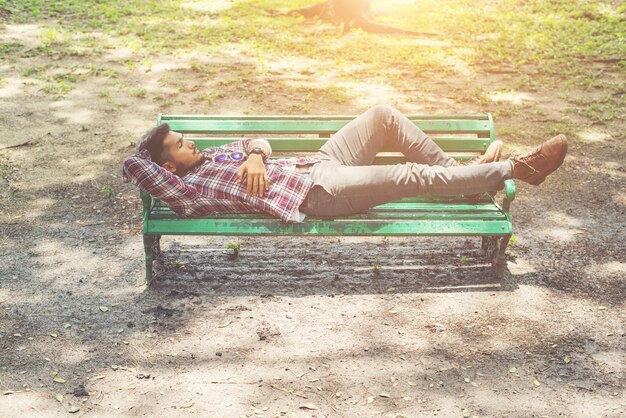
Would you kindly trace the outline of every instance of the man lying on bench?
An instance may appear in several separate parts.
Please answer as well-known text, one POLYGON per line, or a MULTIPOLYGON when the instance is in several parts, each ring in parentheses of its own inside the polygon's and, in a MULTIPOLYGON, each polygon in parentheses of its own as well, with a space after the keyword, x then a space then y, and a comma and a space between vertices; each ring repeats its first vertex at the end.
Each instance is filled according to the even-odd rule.
POLYGON ((137 154, 124 160, 123 179, 131 182, 166 204, 178 215, 198 216, 210 213, 231 213, 264 212, 285 221, 300 222, 308 215, 319 217, 337 217, 357 213, 372 207, 416 195, 468 195, 503 189, 504 180, 514 178, 537 186, 562 164, 567 151, 567 141, 564 135, 558 135, 525 154, 499 162, 501 141, 493 141, 484 154, 467 164, 460 164, 450 157, 429 137, 399 111, 386 104, 372 108, 347 124, 329 139, 315 156, 268 160, 272 151, 269 143, 261 139, 243 139, 218 147, 211 147, 201 151, 181 134, 170 130, 166 123, 152 129, 141 138, 137 154), (387 146, 403 153, 408 163, 393 165, 373 165, 376 154, 387 146))

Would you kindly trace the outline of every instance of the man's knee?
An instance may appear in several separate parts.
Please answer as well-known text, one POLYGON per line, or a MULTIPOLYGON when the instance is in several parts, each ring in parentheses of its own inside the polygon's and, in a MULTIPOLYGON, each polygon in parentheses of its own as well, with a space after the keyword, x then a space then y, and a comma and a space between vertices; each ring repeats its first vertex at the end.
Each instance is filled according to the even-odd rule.
POLYGON ((385 104, 374 106, 371 110, 375 118, 380 121, 386 121, 393 116, 398 113, 397 109, 396 109, 390 105, 385 104))

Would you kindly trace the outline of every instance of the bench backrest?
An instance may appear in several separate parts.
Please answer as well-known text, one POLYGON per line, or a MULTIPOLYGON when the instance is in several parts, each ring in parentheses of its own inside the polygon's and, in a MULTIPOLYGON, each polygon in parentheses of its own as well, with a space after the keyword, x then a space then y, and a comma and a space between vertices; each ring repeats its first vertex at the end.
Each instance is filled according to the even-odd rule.
MULTIPOLYGON (((273 158, 282 158, 297 155, 311 154, 317 151, 329 137, 357 116, 238 116, 216 115, 170 115, 160 114, 156 124, 168 123, 172 130, 186 134, 188 139, 194 140, 200 149, 212 146, 220 146, 243 137, 262 137, 268 139, 274 151, 273 158)), ((417 126, 434 139, 443 150, 460 160, 472 158, 478 154, 483 153, 494 138, 493 121, 490 112, 480 114, 448 115, 407 115, 417 126)), ((384 149, 377 157, 375 164, 393 164, 406 161, 403 157, 392 149, 384 149)))

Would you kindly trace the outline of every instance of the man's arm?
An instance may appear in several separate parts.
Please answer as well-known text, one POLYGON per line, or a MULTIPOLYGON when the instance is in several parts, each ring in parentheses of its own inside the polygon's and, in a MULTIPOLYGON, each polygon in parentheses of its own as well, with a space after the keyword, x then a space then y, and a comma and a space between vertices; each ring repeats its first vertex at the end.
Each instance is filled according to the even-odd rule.
POLYGON ((172 173, 155 163, 140 155, 135 155, 125 159, 123 165, 123 178, 125 182, 131 182, 140 188, 146 191, 155 198, 163 201, 176 213, 182 215, 187 214, 192 207, 199 194, 196 189, 185 184, 180 177, 172 173))

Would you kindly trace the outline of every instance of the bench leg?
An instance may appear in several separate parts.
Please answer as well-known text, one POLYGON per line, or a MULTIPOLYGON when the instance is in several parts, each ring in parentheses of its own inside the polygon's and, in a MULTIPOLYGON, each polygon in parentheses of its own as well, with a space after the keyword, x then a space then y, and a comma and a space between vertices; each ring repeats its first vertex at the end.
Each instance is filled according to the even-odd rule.
POLYGON ((484 236, 482 237, 481 238, 481 249, 483 250, 484 254, 487 254, 491 238, 492 237, 484 236))
POLYGON ((156 255, 156 251, 159 246, 159 240, 160 236, 157 236, 144 234, 143 237, 145 256, 145 260, 146 282, 149 286, 153 277, 153 262, 156 255))
POLYGON ((493 262, 495 259, 498 247, 498 238, 491 236, 482 237, 481 248, 485 257, 493 262))
POLYGON ((161 253, 161 249, 160 244, 161 235, 157 235, 153 237, 155 237, 155 241, 153 246, 154 250, 154 257, 157 258, 158 258, 161 253))
POLYGON ((497 244, 496 250, 494 256, 494 263, 496 275, 500 280, 504 277, 504 272, 506 265, 506 251, 511 236, 510 235, 498 239, 497 244))

